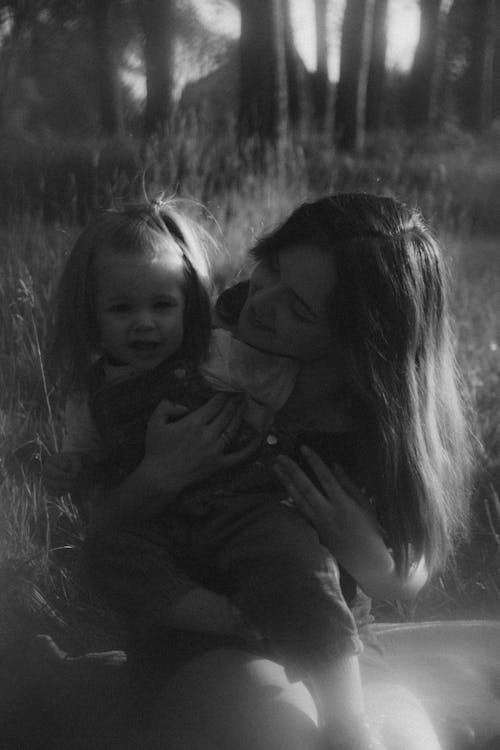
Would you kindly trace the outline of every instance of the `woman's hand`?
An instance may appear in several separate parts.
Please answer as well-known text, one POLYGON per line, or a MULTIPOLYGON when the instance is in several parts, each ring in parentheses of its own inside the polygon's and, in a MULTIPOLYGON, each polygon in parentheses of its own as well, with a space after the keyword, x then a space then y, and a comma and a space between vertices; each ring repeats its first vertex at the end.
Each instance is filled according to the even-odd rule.
POLYGON ((155 517, 161 514, 183 489, 204 479, 219 470, 227 469, 249 458, 262 440, 259 435, 245 446, 236 450, 231 450, 231 445, 241 425, 244 409, 244 403, 241 397, 218 394, 198 409, 188 414, 185 407, 166 401, 160 403, 151 417, 147 427, 144 458, 141 463, 119 486, 103 490, 98 488, 89 499, 91 506, 91 523, 94 528, 115 527, 155 517))
POLYGON ((246 404, 241 396, 218 394, 194 412, 188 413, 186 408, 163 400, 153 414, 149 421, 146 436, 144 461, 161 490, 176 494, 186 486, 199 482, 219 470, 228 469, 250 457, 261 441, 260 435, 242 448, 232 450, 231 445, 240 428, 246 404))
POLYGON ((320 491, 293 460, 285 456, 280 456, 275 465, 275 471, 297 509, 307 518, 317 531, 321 541, 335 556, 338 561, 351 575, 368 595, 381 599, 406 599, 415 595, 428 578, 423 559, 412 566, 408 576, 400 576, 396 570, 394 560, 384 541, 375 513, 368 499, 348 478, 338 466, 334 475, 314 451, 304 446, 300 449, 320 484, 320 491))

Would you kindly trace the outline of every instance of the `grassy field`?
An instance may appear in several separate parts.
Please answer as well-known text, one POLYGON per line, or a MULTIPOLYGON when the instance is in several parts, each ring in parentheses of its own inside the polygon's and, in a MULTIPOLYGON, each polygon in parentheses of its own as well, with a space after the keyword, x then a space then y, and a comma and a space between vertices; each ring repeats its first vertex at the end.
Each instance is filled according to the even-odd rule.
MULTIPOLYGON (((187 158, 185 146, 176 161, 170 150, 166 157, 157 146, 158 167, 148 186, 150 193, 156 185, 187 199, 186 206, 200 217, 224 249, 219 262, 219 277, 231 275, 240 265, 246 249, 261 232, 273 225, 302 199, 330 191, 363 189, 391 194, 418 205, 433 224, 443 242, 450 265, 459 355, 475 412, 479 456, 471 538, 460 552, 457 571, 433 581, 411 610, 378 605, 379 619, 415 618, 500 617, 500 321, 500 163, 495 138, 489 145, 464 138, 419 140, 418 148, 406 138, 384 137, 362 161, 338 156, 319 143, 298 145, 281 171, 271 165, 267 175, 257 174, 217 147, 205 166, 200 149, 193 146, 193 155, 180 178, 180 161, 187 158), (174 179, 166 168, 176 162, 174 179)), ((14 198, 0 230, 0 431, 3 442, 0 493, 0 649, 21 638, 47 631, 73 649, 93 648, 113 643, 113 621, 90 596, 78 572, 78 549, 83 533, 81 520, 69 500, 47 498, 39 478, 40 459, 59 444, 61 433, 61 398, 46 380, 42 363, 50 322, 50 301, 61 264, 79 229, 72 216, 44 217, 41 205, 20 190, 15 195, 22 195, 22 214, 14 198)), ((117 174, 107 186, 107 198, 123 195, 123 180, 117 174)), ((9 179, 17 177, 12 167, 9 179)))

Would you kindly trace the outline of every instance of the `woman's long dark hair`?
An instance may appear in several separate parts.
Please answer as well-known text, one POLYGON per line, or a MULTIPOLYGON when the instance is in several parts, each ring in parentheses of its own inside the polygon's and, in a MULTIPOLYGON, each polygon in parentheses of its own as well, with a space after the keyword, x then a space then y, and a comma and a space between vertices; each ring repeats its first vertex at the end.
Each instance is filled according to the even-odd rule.
POLYGON ((371 466, 378 467, 380 476, 378 506, 398 570, 407 571, 412 562, 424 555, 430 572, 443 566, 457 539, 466 528, 471 462, 470 442, 448 311, 446 274, 440 246, 417 212, 390 198, 358 193, 333 195, 301 206, 273 233, 263 239, 253 251, 257 260, 288 246, 301 244, 318 246, 333 255, 335 271, 334 291, 329 305, 332 330, 344 352, 351 394, 363 417, 365 434, 370 435, 371 466))
POLYGON ((144 203, 101 212, 93 218, 79 236, 67 259, 57 290, 53 339, 48 362, 51 373, 59 379, 65 391, 85 391, 88 386, 89 368, 98 351, 99 337, 95 316, 95 267, 98 256, 106 250, 125 255, 153 255, 168 247, 173 248, 181 254, 184 264, 185 296, 183 353, 198 363, 205 357, 208 350, 211 324, 210 307, 211 285, 207 235, 179 212, 173 201, 144 203))

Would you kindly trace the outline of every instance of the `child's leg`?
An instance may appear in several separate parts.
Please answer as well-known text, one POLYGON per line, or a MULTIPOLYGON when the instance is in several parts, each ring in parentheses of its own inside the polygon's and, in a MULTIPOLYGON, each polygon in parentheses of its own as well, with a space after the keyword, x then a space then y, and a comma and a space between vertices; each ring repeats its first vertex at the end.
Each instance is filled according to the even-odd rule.
POLYGON ((267 506, 227 539, 220 549, 219 568, 221 579, 229 579, 236 601, 247 618, 269 638, 278 657, 301 678, 307 679, 314 693, 327 740, 332 747, 341 746, 341 738, 347 748, 365 749, 376 746, 366 725, 364 705, 357 655, 360 645, 354 620, 340 589, 338 568, 332 557, 320 544, 316 533, 296 514, 285 509, 267 506))
POLYGON ((123 618, 132 632, 146 636, 149 632, 167 627, 207 633, 229 634, 234 632, 237 622, 234 608, 226 597, 206 589, 190 578, 173 553, 170 535, 162 529, 161 523, 143 524, 136 530, 123 530, 89 537, 84 546, 84 559, 86 568, 93 585, 104 597, 113 610, 123 618))
POLYGON ((320 666, 341 655, 360 653, 362 649, 353 615, 345 601, 340 587, 338 566, 332 556, 319 542, 316 532, 296 513, 280 506, 268 504, 255 511, 251 517, 237 527, 225 524, 232 532, 218 537, 217 558, 214 563, 216 580, 207 582, 207 586, 216 585, 229 592, 247 619, 263 633, 280 652, 280 657, 287 656, 287 667, 299 669, 302 675, 309 672, 313 666, 320 666))
POLYGON ((162 624, 168 626, 173 606, 192 594, 197 586, 180 567, 168 551, 168 536, 159 523, 149 525, 143 523, 138 530, 119 530, 89 536, 83 545, 83 560, 86 571, 92 585, 104 598, 114 612, 123 619, 129 630, 137 634, 144 634, 162 624))

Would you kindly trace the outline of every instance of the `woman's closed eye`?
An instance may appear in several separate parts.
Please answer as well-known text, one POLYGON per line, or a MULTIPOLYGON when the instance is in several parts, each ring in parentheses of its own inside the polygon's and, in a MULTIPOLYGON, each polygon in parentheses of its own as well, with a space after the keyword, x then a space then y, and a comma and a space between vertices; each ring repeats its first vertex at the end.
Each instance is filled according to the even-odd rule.
POLYGON ((275 252, 269 254, 265 261, 269 269, 275 273, 279 273, 280 269, 279 257, 279 253, 275 252))
POLYGON ((293 314, 296 318, 303 322, 310 323, 315 323, 318 319, 318 315, 299 299, 295 298, 291 303, 290 307, 293 314))

